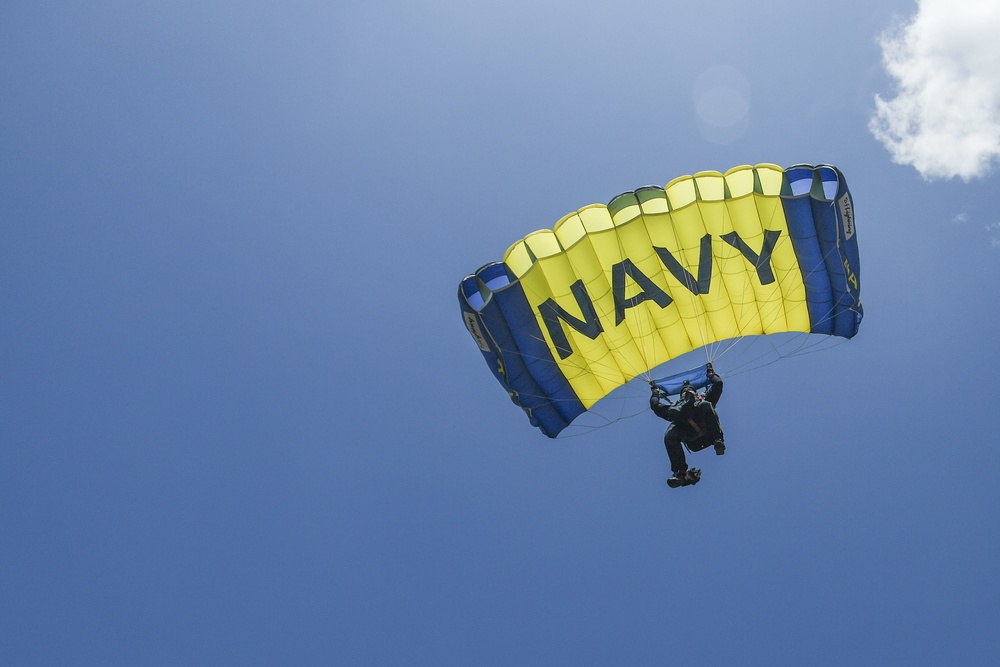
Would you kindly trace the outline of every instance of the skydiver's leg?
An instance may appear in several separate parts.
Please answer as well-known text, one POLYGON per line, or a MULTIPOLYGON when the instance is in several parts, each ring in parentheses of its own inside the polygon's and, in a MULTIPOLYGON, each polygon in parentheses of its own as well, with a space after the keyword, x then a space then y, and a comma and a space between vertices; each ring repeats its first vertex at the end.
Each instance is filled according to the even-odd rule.
POLYGON ((686 471, 688 468, 681 437, 679 431, 674 424, 670 424, 667 429, 664 436, 664 443, 670 461, 672 472, 676 473, 686 471))

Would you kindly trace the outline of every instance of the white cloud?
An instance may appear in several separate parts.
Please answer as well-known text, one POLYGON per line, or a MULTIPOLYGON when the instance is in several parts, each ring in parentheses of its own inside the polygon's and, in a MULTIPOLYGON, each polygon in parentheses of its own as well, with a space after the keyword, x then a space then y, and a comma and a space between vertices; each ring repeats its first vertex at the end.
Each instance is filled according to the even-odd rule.
MULTIPOLYGON (((989 242, 992 248, 1000 250, 1000 220, 986 224, 982 224, 982 229, 986 232, 989 237, 989 242)), ((970 222, 970 216, 964 211, 953 216, 952 221, 953 224, 965 224, 970 222)), ((982 223, 976 222, 976 228, 982 223)))
POLYGON ((1000 3, 995 0, 919 0, 917 13, 908 21, 884 33, 881 38, 884 66, 897 85, 897 96, 891 100, 876 96, 876 109, 868 128, 889 150, 895 162, 914 166, 925 179, 960 177, 964 180, 985 176, 1000 156, 1000 3))

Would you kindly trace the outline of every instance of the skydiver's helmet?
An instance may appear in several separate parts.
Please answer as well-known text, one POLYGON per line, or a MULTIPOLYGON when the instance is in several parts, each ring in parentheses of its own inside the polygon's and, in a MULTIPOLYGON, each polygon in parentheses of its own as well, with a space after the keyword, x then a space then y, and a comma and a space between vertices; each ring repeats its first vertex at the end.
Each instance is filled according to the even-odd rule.
POLYGON ((680 396, 681 400, 690 399, 694 400, 697 396, 697 392, 695 388, 690 385, 689 381, 685 380, 684 384, 681 389, 680 396))

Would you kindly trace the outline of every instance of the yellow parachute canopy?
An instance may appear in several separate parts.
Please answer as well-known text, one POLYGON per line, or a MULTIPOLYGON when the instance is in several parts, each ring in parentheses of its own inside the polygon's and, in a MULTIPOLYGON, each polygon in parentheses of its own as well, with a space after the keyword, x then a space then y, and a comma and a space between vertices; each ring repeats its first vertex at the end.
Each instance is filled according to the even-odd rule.
POLYGON ((550 230, 535 231, 510 246, 501 261, 488 264, 462 281, 458 293, 464 320, 498 380, 536 426, 552 438, 580 414, 616 388, 687 352, 728 339, 792 331, 853 337, 861 321, 859 262, 852 201, 842 174, 835 167, 799 165, 789 169, 765 164, 737 167, 725 173, 710 171, 675 179, 663 187, 649 186, 618 196, 607 205, 590 205, 564 217, 550 230))

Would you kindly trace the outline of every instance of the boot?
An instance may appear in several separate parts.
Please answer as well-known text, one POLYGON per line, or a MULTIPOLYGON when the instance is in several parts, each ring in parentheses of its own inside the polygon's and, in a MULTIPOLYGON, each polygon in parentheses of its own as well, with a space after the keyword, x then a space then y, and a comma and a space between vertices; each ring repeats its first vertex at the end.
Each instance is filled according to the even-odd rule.
POLYGON ((676 488, 684 486, 697 484, 700 480, 701 472, 699 469, 690 469, 685 471, 680 471, 674 472, 673 476, 667 480, 667 483, 670 488, 676 488))
POLYGON ((676 488, 690 484, 687 480, 687 475, 688 471, 675 471, 672 477, 668 478, 667 483, 670 488, 676 488))

